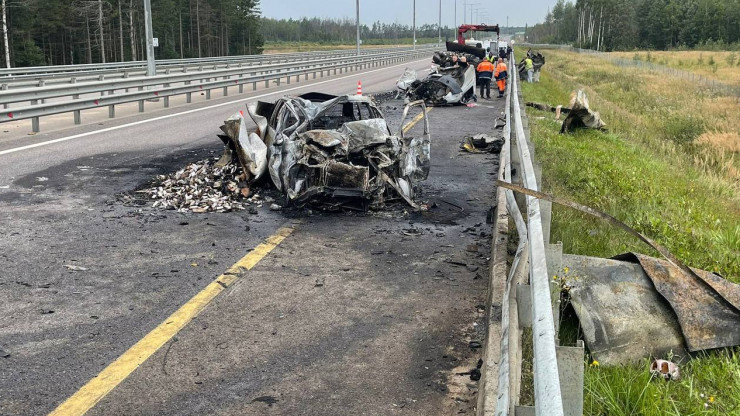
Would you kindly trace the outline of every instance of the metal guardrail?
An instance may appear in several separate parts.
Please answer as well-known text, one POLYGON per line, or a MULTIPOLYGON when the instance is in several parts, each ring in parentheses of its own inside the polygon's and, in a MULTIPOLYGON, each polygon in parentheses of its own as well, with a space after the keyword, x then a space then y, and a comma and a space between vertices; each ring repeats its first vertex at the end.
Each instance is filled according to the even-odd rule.
MULTIPOLYGON (((177 59, 162 59, 156 60, 157 66, 180 65, 209 65, 221 63, 257 61, 267 60, 284 61, 288 59, 301 59, 325 55, 356 55, 355 48, 320 51, 312 51, 257 55, 246 55, 177 59)), ((29 67, 0 68, 0 80, 4 80, 14 76, 40 74, 67 73, 71 72, 131 68, 146 69, 146 61, 126 61, 118 62, 69 65, 56 65, 29 67)), ((394 47, 382 47, 362 49, 360 55, 407 50, 413 50, 411 46, 396 46, 394 47)), ((423 48, 432 45, 418 45, 423 48)))
POLYGON ((0 123, 25 119, 32 119, 32 128, 34 132, 40 131, 40 117, 69 112, 74 112, 74 124, 81 124, 81 110, 108 106, 110 119, 115 117, 115 105, 139 101, 139 112, 144 112, 144 104, 146 100, 163 98, 165 107, 169 107, 169 97, 183 94, 187 95, 187 102, 191 102, 192 93, 206 92, 206 99, 210 99, 211 89, 224 88, 224 95, 228 95, 228 87, 238 86, 240 94, 245 84, 252 84, 255 91, 258 82, 265 82, 266 88, 272 80, 279 84, 284 79, 288 84, 294 76, 298 82, 302 75, 306 80, 310 74, 324 76, 324 73, 341 73, 352 68, 360 69, 415 59, 428 55, 432 48, 418 48, 414 51, 397 52, 336 59, 333 63, 324 61, 313 66, 304 67, 296 64, 286 64, 268 68, 250 68, 149 77, 63 86, 40 87, 23 91, 14 91, 0 92, 0 102, 4 102, 4 97, 15 101, 48 99, 99 93, 101 97, 79 98, 56 102, 39 104, 9 109, 0 114, 0 123), (138 88, 135 92, 116 92, 127 88, 138 88), (180 86, 170 86, 174 83, 185 83, 180 86))
MULTIPOLYGON (((549 279, 559 268, 562 255, 562 244, 548 244, 551 203, 528 196, 518 200, 526 204, 526 222, 513 192, 499 187, 499 201, 505 201, 506 208, 498 207, 499 212, 505 222, 510 217, 514 222, 519 238, 519 245, 508 273, 504 273, 505 284, 501 305, 501 333, 496 397, 487 398, 484 413, 499 416, 582 416, 583 404, 583 343, 573 347, 559 346, 558 333, 560 287, 549 279), (521 385, 522 331, 524 327, 532 327, 534 407, 520 405, 519 400, 521 385)), ((530 189, 539 190, 539 174, 528 138, 527 127, 522 117, 518 73, 512 63, 506 97, 506 125, 504 129, 505 142, 500 157, 499 180, 519 184, 530 189)), ((512 53, 511 62, 516 62, 512 53)))
MULTIPOLYGON (((188 83, 213 79, 252 76, 263 74, 278 73, 298 69, 309 71, 325 67, 330 67, 343 58, 339 57, 330 61, 324 58, 277 64, 223 69, 176 74, 159 75, 152 77, 144 76, 114 80, 105 80, 82 83, 67 84, 0 91, 0 102, 6 105, 11 103, 28 102, 35 105, 36 101, 69 96, 76 96, 82 94, 99 93, 104 96, 106 92, 111 94, 116 90, 178 83, 183 82, 188 83)), ((397 52, 389 53, 385 52, 372 55, 366 55, 359 58, 353 57, 345 62, 364 62, 368 60, 388 58, 398 56, 397 52)))
MULTIPOLYGON (((14 71, 12 75, 0 75, 0 90, 6 90, 18 88, 39 87, 50 85, 126 78, 146 75, 146 63, 138 62, 119 62, 108 64, 98 64, 25 68, 0 69, 0 71, 14 71)), ((268 55, 252 55, 237 57, 204 58, 187 60, 176 60, 158 61, 157 74, 168 75, 172 73, 185 73, 191 71, 199 71, 225 69, 236 67, 269 65, 292 62, 296 63, 312 60, 324 59, 329 61, 342 58, 356 58, 356 51, 342 50, 339 51, 321 51, 290 54, 268 55)), ((413 48, 380 48, 362 51, 360 56, 367 56, 385 53, 405 53, 413 48)))

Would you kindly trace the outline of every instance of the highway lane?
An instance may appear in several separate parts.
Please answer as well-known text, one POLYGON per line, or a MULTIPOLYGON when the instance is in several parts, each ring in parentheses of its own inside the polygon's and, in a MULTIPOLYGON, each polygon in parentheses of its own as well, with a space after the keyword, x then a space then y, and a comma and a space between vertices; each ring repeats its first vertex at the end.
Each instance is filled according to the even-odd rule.
MULTIPOLYGON (((475 365, 475 351, 467 349, 466 337, 477 337, 471 322, 481 318, 475 306, 485 301, 485 273, 486 215, 494 189, 489 183, 496 166, 491 157, 458 154, 457 146, 462 134, 490 130, 498 103, 484 102, 486 106, 437 109, 432 113, 435 166, 425 195, 440 209, 429 217, 406 216, 402 213, 368 216, 271 212, 264 205, 256 213, 187 215, 119 204, 114 195, 137 187, 156 174, 172 172, 189 162, 220 153, 221 143, 214 137, 221 120, 242 107, 245 100, 0 156, 0 190, 0 293, 5 301, 0 305, 0 346, 11 354, 0 377, 0 414, 41 414, 53 409, 242 256, 296 216, 305 219, 294 235, 263 260, 248 277, 219 299, 166 348, 162 348, 95 409, 92 414, 180 414, 184 413, 259 414, 295 414, 308 400, 316 404, 303 414, 341 414, 349 408, 362 415, 374 409, 386 414, 399 408, 410 414, 434 414, 456 404, 452 396, 470 394, 475 389, 453 375, 454 367, 475 365), (450 256, 468 256, 474 272, 443 260, 450 256), (270 406, 255 398, 273 396, 281 403, 270 406), (402 231, 422 227, 423 237, 408 236, 402 231), (160 369, 171 359, 178 363, 174 371, 160 369), (71 272, 64 265, 79 265, 88 270, 71 272), (142 391, 152 395, 150 402, 141 402, 142 391), (157 398, 151 389, 167 387, 157 398), (476 245, 479 251, 466 251, 468 245, 476 245)), ((390 91, 402 67, 361 75, 365 92, 390 91)), ((320 85, 320 90, 334 94, 354 92, 357 78, 351 77, 320 85)), ((67 133, 34 137, 32 143, 68 137, 67 133)), ((388 106, 389 120, 398 124, 398 105, 388 106)), ((418 62, 417 69, 428 69, 428 62, 418 62)), ((303 92, 318 88, 300 84, 303 92)), ((113 126, 132 124, 117 119, 113 126)))
POLYGON ((152 113, 136 114, 129 117, 109 120, 97 124, 32 136, 17 135, 3 139, 0 143, 0 156, 2 160, 0 168, 0 186, 8 173, 15 175, 22 175, 31 170, 37 170, 43 166, 34 165, 27 170, 23 169, 23 164, 13 163, 19 159, 8 158, 4 153, 17 149, 102 130, 100 134, 91 134, 75 140, 75 144, 68 146, 55 146, 49 149, 35 149, 23 152, 23 160, 28 161, 46 160, 50 163, 63 161, 66 157, 77 157, 105 153, 135 150, 156 151, 160 147, 182 144, 184 138, 191 139, 196 136, 200 139, 210 140, 214 131, 218 131, 218 121, 210 122, 210 120, 222 120, 237 111, 245 109, 245 103, 256 98, 264 100, 273 100, 287 93, 294 94, 317 90, 332 94, 355 93, 357 80, 363 82, 365 94, 391 90, 406 66, 422 71, 429 70, 429 60, 422 60, 380 69, 375 69, 323 79, 282 86, 236 96, 224 97, 195 104, 160 110, 152 113), (4 172, 2 166, 13 166, 12 172, 4 172))

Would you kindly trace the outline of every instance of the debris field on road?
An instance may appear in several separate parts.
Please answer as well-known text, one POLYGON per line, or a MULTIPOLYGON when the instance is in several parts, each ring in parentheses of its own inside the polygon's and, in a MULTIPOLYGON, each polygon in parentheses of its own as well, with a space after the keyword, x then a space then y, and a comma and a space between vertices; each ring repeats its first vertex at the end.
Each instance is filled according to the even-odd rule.
POLYGON ((158 175, 154 186, 137 192, 147 194, 154 202, 151 206, 155 208, 171 209, 183 212, 203 213, 208 212, 226 212, 243 210, 256 199, 250 197, 250 189, 239 166, 231 164, 220 168, 212 159, 207 159, 189 164, 184 168, 170 175, 158 175))

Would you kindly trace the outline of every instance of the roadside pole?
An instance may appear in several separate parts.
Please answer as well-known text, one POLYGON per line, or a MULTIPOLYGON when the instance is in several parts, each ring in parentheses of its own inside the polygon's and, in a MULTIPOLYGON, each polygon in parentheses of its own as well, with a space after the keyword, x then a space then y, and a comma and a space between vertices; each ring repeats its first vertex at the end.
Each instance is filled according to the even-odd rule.
POLYGON ((150 0, 144 0, 145 26, 145 31, 147 50, 147 75, 148 77, 156 75, 154 55, 153 35, 152 22, 151 5, 150 0))
POLYGON ((441 14, 442 4, 442 0, 439 0, 439 11, 438 30, 438 42, 441 46, 441 20, 442 12, 441 14))
POLYGON ((356 44, 357 56, 360 56, 360 0, 356 0, 356 44))
POLYGON ((417 1, 413 0, 413 50, 415 50, 416 46, 416 28, 415 24, 416 20, 416 16, 415 12, 416 8, 415 9, 416 2, 417 1))

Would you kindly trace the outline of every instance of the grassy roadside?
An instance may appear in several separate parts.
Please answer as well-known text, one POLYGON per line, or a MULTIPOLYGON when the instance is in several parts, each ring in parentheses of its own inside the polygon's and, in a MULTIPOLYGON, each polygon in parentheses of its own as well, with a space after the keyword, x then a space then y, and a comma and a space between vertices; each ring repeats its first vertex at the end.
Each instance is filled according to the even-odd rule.
MULTIPOLYGON (((551 114, 527 108, 537 158, 543 165, 543 190, 601 209, 611 214, 664 245, 688 265, 718 272, 730 280, 740 284, 740 149, 733 147, 738 141, 740 104, 736 98, 714 96, 682 81, 632 68, 617 67, 597 57, 546 50, 547 61, 540 84, 522 84, 525 100, 555 105, 568 103, 570 92, 580 88, 586 91, 593 109, 601 113, 610 132, 584 131, 570 135, 558 135, 560 125, 551 114)), ((607 367, 586 367, 585 415, 740 415, 740 349, 712 353, 690 360, 682 358, 682 381, 650 380, 647 361, 631 366, 607 367)), ((642 243, 620 231, 571 210, 553 207, 552 241, 563 241, 564 252, 605 257, 628 251, 637 251, 656 256, 642 243)))
POLYGON ((655 63, 673 68, 696 73, 705 77, 733 85, 740 85, 740 52, 734 51, 637 51, 633 52, 613 52, 609 54, 622 58, 655 63))

